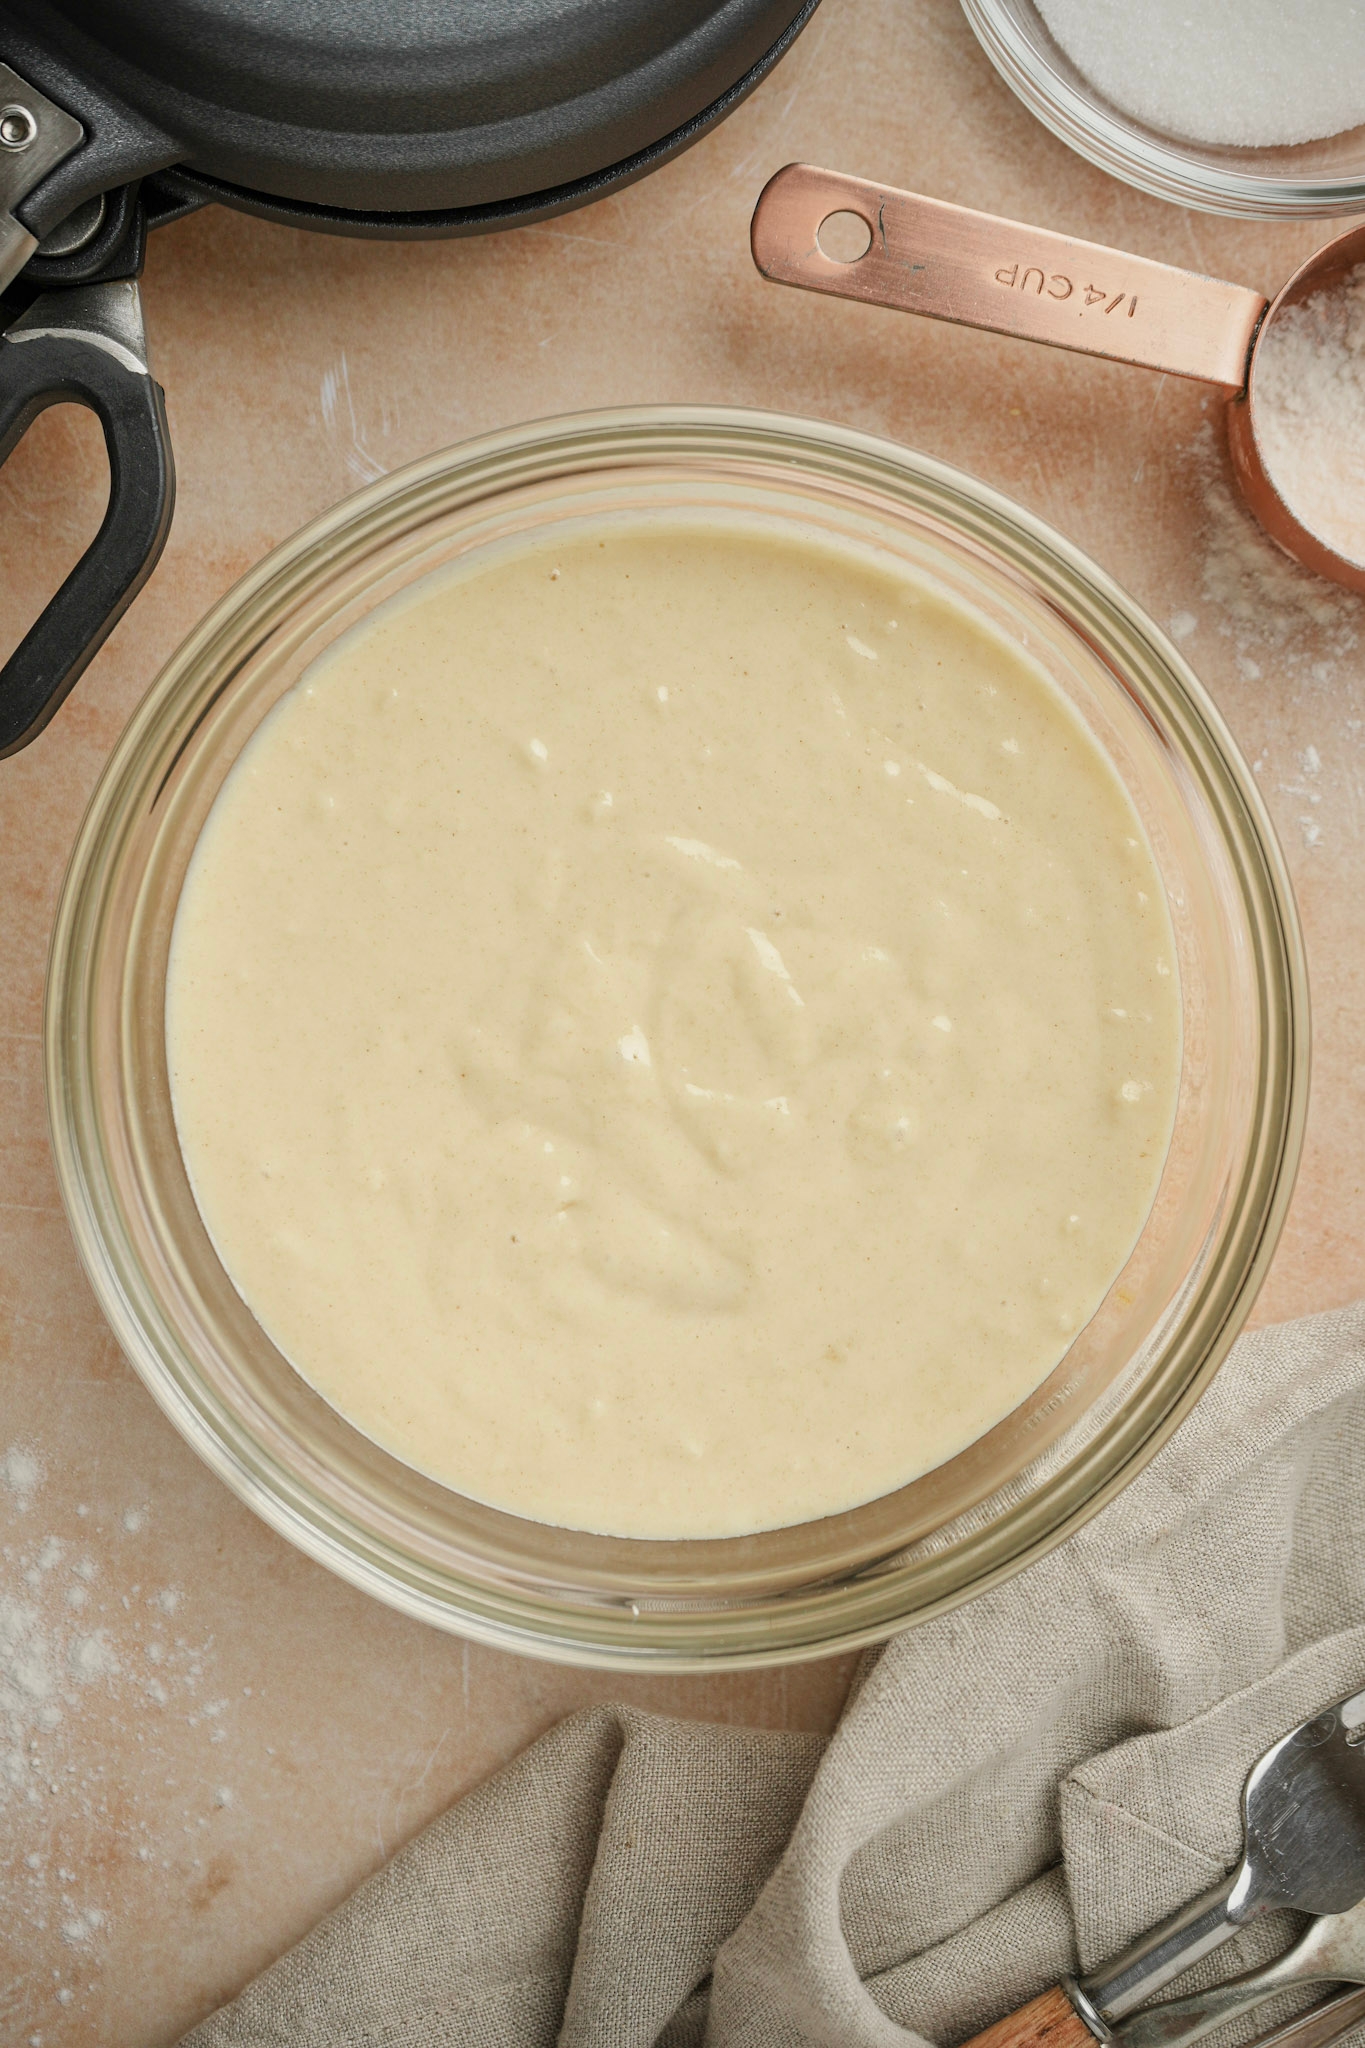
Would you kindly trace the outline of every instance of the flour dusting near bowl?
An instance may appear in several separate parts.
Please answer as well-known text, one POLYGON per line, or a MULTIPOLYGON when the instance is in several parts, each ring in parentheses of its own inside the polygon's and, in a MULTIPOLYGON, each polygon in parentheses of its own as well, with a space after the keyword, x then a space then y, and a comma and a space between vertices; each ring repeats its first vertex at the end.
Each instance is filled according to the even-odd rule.
MULTIPOLYGON (((48 1463, 40 1446, 20 1441, 0 1452, 0 1819, 8 1849, 0 1875, 0 1912, 19 1953, 38 1950, 55 1931, 63 1967, 25 1990, 28 2014, 41 2023, 46 2005, 79 2012, 95 1985, 101 1957, 120 1917, 119 1857, 172 1869, 163 1813, 154 1823, 139 1813, 115 1764, 111 1732, 147 1766, 180 1750, 160 1735, 168 1718, 203 1730, 205 1775, 221 1778, 231 1724, 230 1701, 213 1696, 213 1650, 182 1613, 186 1598, 178 1587, 134 1584, 120 1595, 107 1585, 110 1540, 126 1544, 146 1526, 150 1510, 140 1503, 113 1515, 49 1506, 48 1463), (97 1863, 86 1852, 94 1838, 101 1844, 97 1863)), ((176 1869, 194 1869, 214 1810, 232 1802, 192 1782, 172 1808, 177 1820, 176 1869)))

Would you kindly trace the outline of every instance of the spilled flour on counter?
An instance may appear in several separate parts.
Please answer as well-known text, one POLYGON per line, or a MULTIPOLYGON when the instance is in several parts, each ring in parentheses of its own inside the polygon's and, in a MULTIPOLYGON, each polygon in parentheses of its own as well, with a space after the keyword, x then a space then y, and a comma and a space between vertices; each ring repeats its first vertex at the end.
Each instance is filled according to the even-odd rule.
MULTIPOLYGON (((76 2023, 119 1909, 118 1863, 127 1859, 172 1869, 164 1812, 154 1828, 138 1815, 114 1758, 138 1752, 140 1769, 159 1763, 167 1717, 203 1730, 204 1766, 187 1786, 181 1828, 196 1841, 236 1795, 220 1781, 232 1702, 212 1696, 212 1645, 182 1625, 186 1597, 179 1587, 137 1583, 117 1593, 108 1583, 108 1549, 138 1536, 151 1519, 144 1504, 105 1516, 85 1506, 44 1514, 45 1461, 32 1444, 15 1444, 0 1453, 0 1824, 8 1850, 0 1866, 0 2036, 54 2044, 65 2013, 76 2023), (42 1951, 50 1967, 25 1971, 26 1960, 42 1951)), ((177 1843, 176 1869, 203 1859, 184 1856, 177 1843)))
POLYGON ((42 1477, 42 1466, 34 1453, 22 1446, 14 1445, 9 1448, 0 1459, 0 1481, 15 1505, 21 1512, 26 1509, 42 1477))
MULTIPOLYGON (((1197 493, 1202 513, 1199 610, 1180 609, 1168 621, 1168 630, 1203 673, 1197 637, 1201 629, 1231 644, 1238 673, 1249 684, 1271 683, 1261 695, 1268 709, 1251 763, 1283 834, 1313 855, 1340 832, 1352 837, 1365 829, 1365 600, 1301 568, 1267 537, 1247 508, 1233 480, 1221 425, 1208 418, 1179 457, 1197 493)), ((1204 674, 1216 697, 1221 696, 1215 674, 1204 674)))
MULTIPOLYGON (((1202 595, 1213 608, 1217 631, 1235 642, 1243 673, 1255 680, 1258 658, 1274 656, 1281 666, 1325 685, 1333 679, 1334 664, 1360 647, 1365 617, 1365 601, 1298 566, 1265 534, 1244 503, 1232 477, 1221 432, 1207 419, 1182 455, 1198 489, 1204 515, 1202 595)), ((1188 613, 1171 622, 1178 639, 1194 630, 1188 613)))

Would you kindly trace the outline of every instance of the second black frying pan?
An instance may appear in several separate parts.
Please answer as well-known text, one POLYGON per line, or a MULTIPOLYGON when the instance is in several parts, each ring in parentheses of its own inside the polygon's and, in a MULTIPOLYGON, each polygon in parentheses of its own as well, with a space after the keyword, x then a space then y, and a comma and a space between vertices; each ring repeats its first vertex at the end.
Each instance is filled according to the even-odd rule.
POLYGON ((88 405, 102 420, 111 468, 111 500, 99 535, 0 672, 0 756, 16 751, 39 733, 153 569, 169 530, 175 482, 161 393, 148 369, 137 288, 148 229, 211 200, 331 234, 415 238, 488 232, 565 211, 637 178, 686 147, 748 94, 795 39, 819 0, 309 0, 0 0, 0 462, 44 407, 68 399, 88 405))

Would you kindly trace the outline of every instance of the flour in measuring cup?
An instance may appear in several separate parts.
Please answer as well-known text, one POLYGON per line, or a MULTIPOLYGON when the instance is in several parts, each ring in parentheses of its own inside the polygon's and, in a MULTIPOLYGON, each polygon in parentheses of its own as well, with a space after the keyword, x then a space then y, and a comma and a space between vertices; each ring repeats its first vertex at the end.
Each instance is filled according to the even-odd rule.
POLYGON ((1254 363, 1254 423, 1266 471, 1295 516, 1324 542, 1353 561, 1365 563, 1365 265, 1359 265, 1344 279, 1281 311, 1266 327, 1254 363))

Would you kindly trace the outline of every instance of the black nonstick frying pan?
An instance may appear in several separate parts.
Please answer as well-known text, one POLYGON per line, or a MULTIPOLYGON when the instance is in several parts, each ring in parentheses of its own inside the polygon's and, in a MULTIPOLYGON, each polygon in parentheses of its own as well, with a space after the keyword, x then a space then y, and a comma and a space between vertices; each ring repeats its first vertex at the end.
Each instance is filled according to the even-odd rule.
POLYGON ((108 509, 97 537, 0 672, 0 756, 15 752, 40 732, 154 568, 170 528, 175 480, 162 394, 149 370, 138 288, 148 230, 211 201, 327 233, 404 239, 474 234, 547 218, 634 180, 688 146, 748 94, 799 34, 819 0, 0 0, 0 463, 46 406, 72 400, 92 409, 103 424, 112 480, 108 509))

